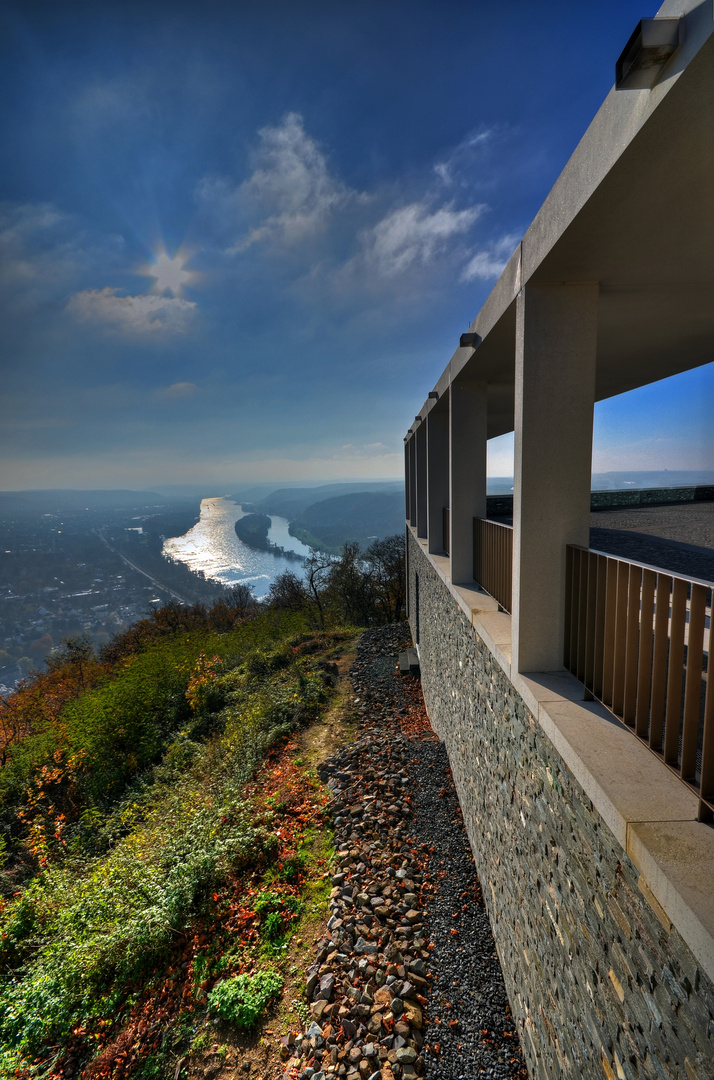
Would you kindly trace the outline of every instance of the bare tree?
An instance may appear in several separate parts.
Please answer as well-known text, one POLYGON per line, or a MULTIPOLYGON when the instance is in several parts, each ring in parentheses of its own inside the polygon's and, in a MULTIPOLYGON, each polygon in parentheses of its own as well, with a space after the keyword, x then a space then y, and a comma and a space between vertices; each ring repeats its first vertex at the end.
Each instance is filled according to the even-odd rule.
POLYGON ((364 554, 364 559, 369 565, 375 593, 375 601, 381 612, 381 621, 389 623, 404 619, 406 592, 405 567, 405 544, 404 535, 395 534, 373 542, 364 554))
POLYGON ((318 624, 321 630, 325 628, 325 606, 323 600, 323 595, 329 580, 330 572, 334 564, 332 557, 324 553, 313 551, 310 557, 304 561, 305 579, 308 597, 317 616, 318 624))
POLYGON ((291 571, 285 571, 276 578, 271 584, 268 595, 268 603, 278 609, 285 610, 303 610, 309 600, 303 582, 291 571))

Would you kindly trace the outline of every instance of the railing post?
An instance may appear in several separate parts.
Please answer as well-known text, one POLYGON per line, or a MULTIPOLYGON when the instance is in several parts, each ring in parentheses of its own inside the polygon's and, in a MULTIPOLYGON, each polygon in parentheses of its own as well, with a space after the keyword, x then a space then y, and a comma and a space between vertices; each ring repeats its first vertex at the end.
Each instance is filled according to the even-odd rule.
POLYGON ((525 285, 517 299, 515 403, 513 640, 512 662, 516 671, 547 671, 562 668, 564 655, 564 625, 567 543, 588 547, 589 535, 592 424, 595 382, 598 283, 555 285, 525 285))
POLYGON ((473 581, 473 518, 486 516, 487 394, 486 383, 456 379, 450 385, 449 435, 450 451, 450 482, 451 534, 450 538, 451 582, 457 584, 473 581))
POLYGON ((423 420, 417 427, 414 438, 416 443, 416 527, 417 535, 422 538, 427 538, 427 451, 426 424, 423 420))
POLYGON ((412 434, 408 441, 409 457, 409 522, 412 527, 416 526, 417 517, 416 466, 416 441, 415 434, 412 434))

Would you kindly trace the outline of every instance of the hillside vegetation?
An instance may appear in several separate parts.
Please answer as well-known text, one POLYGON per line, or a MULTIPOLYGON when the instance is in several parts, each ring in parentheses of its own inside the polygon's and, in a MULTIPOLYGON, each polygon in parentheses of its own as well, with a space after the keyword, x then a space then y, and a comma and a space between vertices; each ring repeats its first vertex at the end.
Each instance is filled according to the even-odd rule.
POLYGON ((347 543, 357 543, 364 547, 375 540, 397 532, 404 525, 404 497, 402 491, 394 493, 363 492, 342 495, 322 500, 307 507, 291 521, 289 530, 291 534, 305 543, 324 551, 337 552, 347 543))
POLYGON ((85 641, 70 642, 52 664, 1 705, 0 834, 0 1077, 180 1077, 184 1063, 200 1051, 214 1020, 249 1030, 280 996, 287 976, 284 958, 292 932, 327 902, 330 844, 323 813, 325 794, 316 776, 283 759, 293 734, 323 713, 335 680, 335 661, 355 632, 344 623, 390 622, 403 590, 403 575, 397 563, 390 583, 390 558, 400 554, 397 537, 377 562, 366 563, 350 548, 339 561, 313 559, 304 581, 287 572, 273 584, 268 605, 258 605, 244 588, 209 609, 168 607, 141 621, 97 656, 85 641))
POLYGON ((232 497, 246 509, 269 515, 275 514, 288 518, 291 534, 314 549, 337 554, 346 543, 358 543, 362 547, 368 546, 373 540, 382 539, 402 530, 404 523, 404 503, 403 484, 400 480, 383 482, 330 484, 312 488, 294 488, 278 489, 256 501, 248 493, 244 496, 238 494, 232 497))
POLYGON ((313 487, 296 487, 275 489, 268 494, 259 494, 249 491, 231 496, 236 502, 248 505, 262 513, 275 514, 291 520, 316 503, 347 494, 403 494, 404 486, 401 480, 392 481, 348 482, 320 485, 313 487))

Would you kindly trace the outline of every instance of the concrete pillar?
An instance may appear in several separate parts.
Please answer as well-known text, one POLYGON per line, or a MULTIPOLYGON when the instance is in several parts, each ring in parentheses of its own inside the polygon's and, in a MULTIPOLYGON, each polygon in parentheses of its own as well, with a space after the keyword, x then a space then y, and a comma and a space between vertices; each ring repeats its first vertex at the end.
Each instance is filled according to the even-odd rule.
POLYGON ((409 440, 405 438, 404 447, 405 469, 404 479, 405 485, 405 519, 409 521, 411 516, 410 497, 410 451, 409 440))
POLYGON ((563 664, 566 544, 588 545, 597 329, 598 283, 558 285, 526 285, 517 300, 515 388, 514 543, 512 635, 512 669, 523 672, 558 670, 563 664))
POLYGON ((409 522, 412 527, 416 526, 416 440, 413 433, 408 441, 409 455, 409 522))
POLYGON ((423 420, 417 427, 415 434, 416 450, 416 524, 417 536, 427 538, 427 441, 426 424, 423 420))
POLYGON ((449 506, 449 415, 447 409, 431 409, 427 417, 427 529, 429 553, 442 554, 444 550, 443 521, 443 509, 449 506))
POLYGON ((485 382, 455 380, 451 383, 449 417, 450 473, 451 542, 450 546, 451 580, 454 584, 473 582, 473 518, 486 516, 487 407, 487 387, 485 382))

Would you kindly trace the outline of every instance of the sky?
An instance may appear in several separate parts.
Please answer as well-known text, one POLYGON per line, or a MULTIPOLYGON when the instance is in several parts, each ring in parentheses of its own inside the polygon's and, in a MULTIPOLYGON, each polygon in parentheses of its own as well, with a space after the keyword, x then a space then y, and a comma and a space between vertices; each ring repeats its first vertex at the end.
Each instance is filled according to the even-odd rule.
MULTIPOLYGON (((403 435, 613 83, 615 61, 644 10, 639 0, 603 0, 599 3, 459 0, 191 0, 80 0, 0 2, 0 488, 204 486, 213 490, 238 483, 397 477, 402 471, 403 435)), ((714 371, 712 365, 596 406, 593 469, 714 469, 714 443, 710 424, 714 371)), ((489 473, 512 473, 512 441, 507 437, 490 445, 489 473)))

